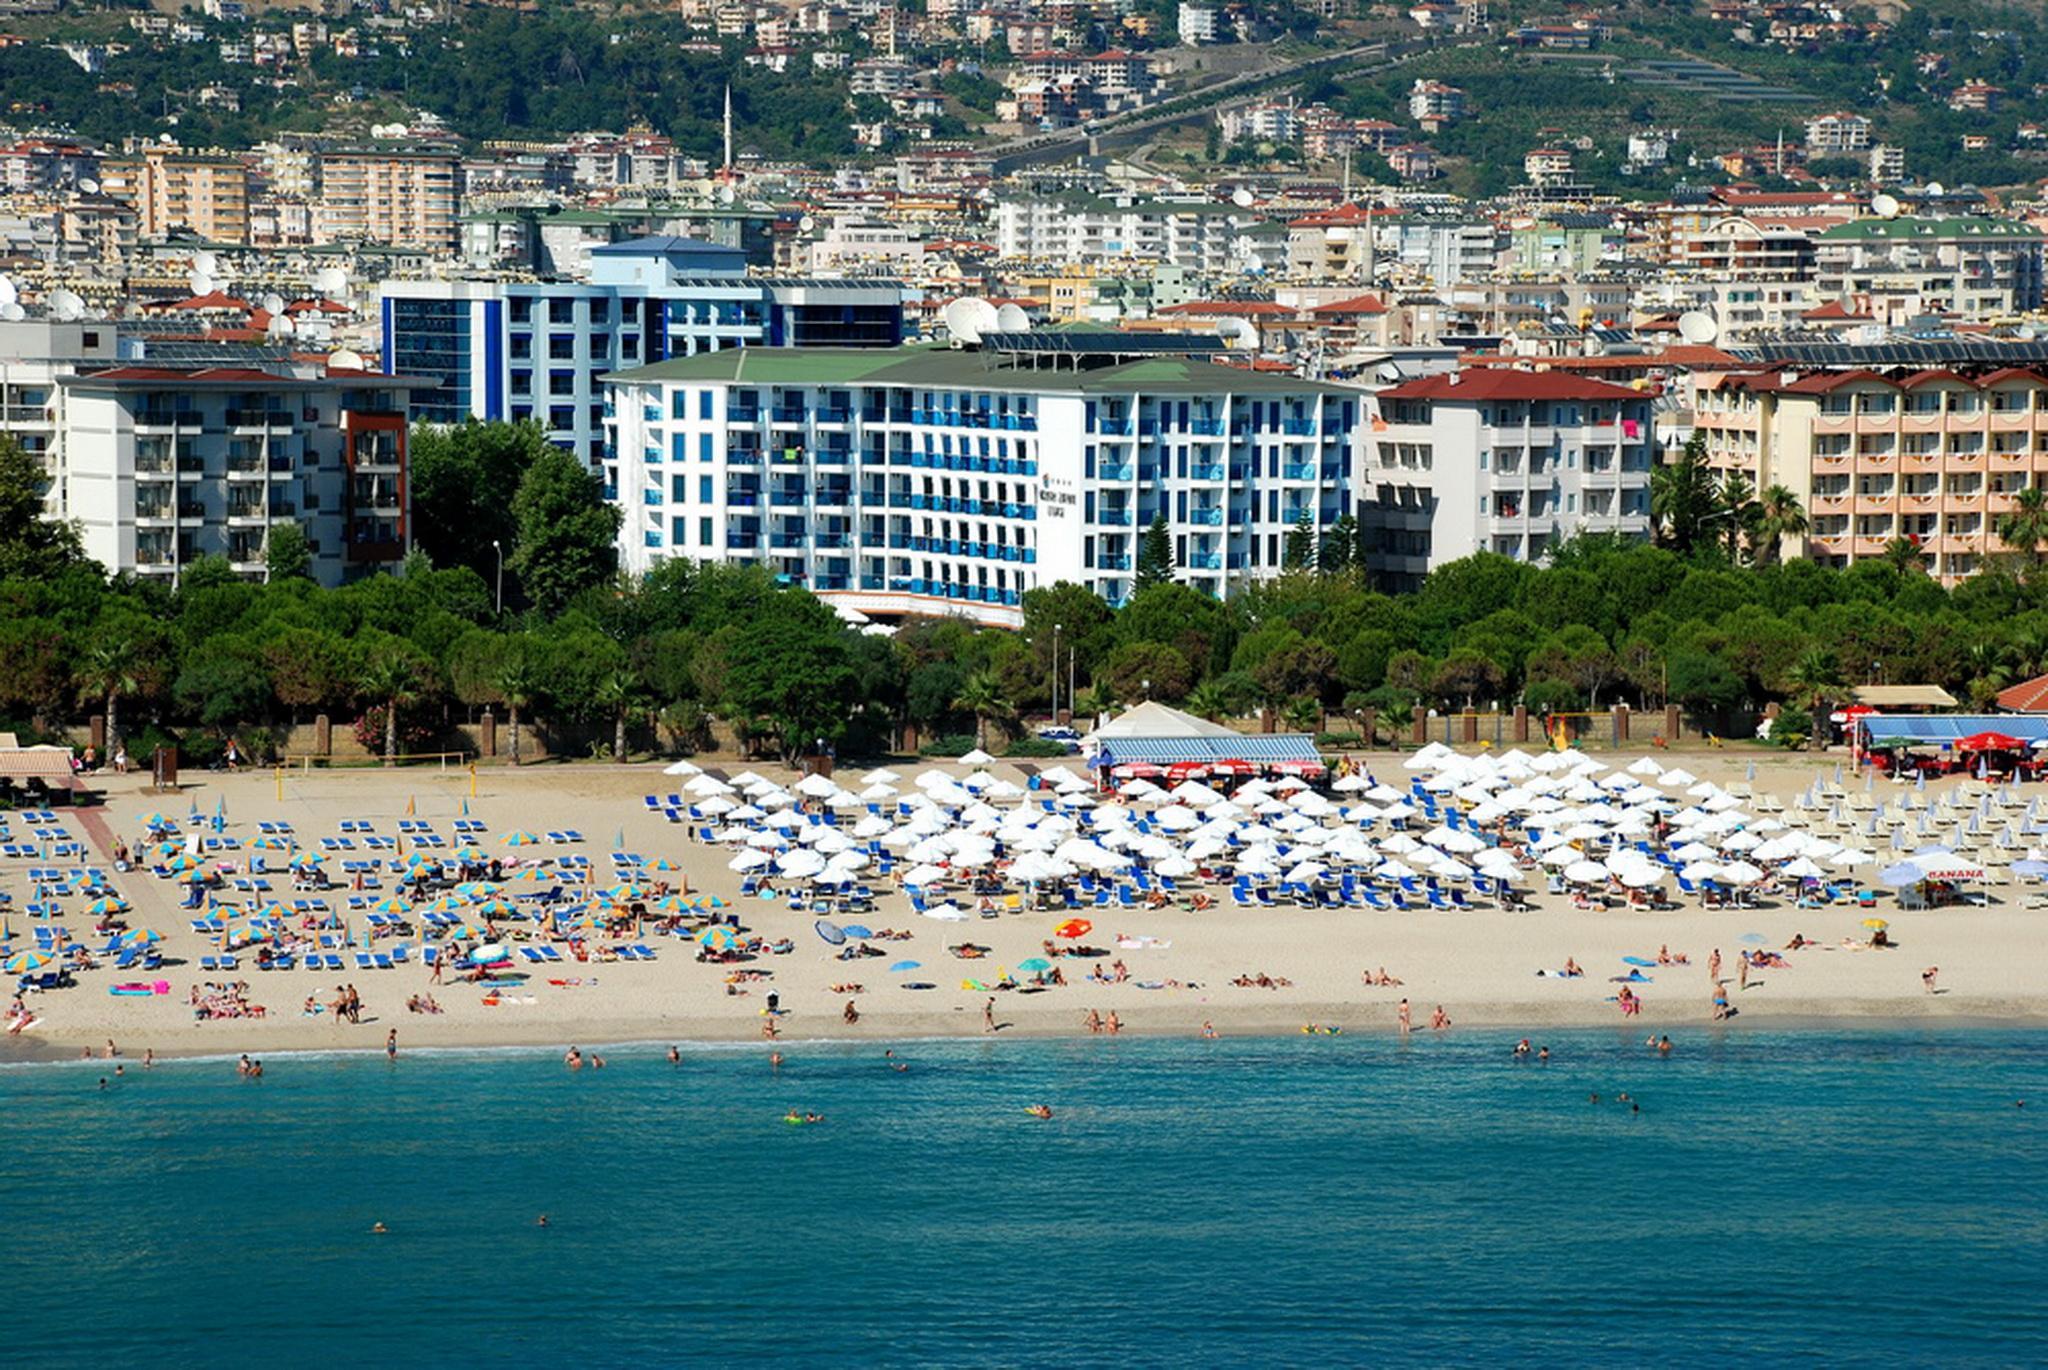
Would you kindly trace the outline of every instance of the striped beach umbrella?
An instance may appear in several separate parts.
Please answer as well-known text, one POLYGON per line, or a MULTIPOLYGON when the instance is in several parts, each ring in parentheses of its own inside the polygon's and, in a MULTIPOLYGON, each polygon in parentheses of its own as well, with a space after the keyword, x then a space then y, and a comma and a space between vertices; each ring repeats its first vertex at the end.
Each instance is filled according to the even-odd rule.
POLYGON ((124 948, 152 945, 162 941, 162 934, 155 929, 144 927, 134 927, 119 933, 114 940, 116 946, 124 948))
POLYGON ((116 896, 102 896, 88 905, 85 911, 88 915, 101 916, 124 912, 130 907, 126 901, 116 896))
POLYGON ((698 934, 696 939, 700 945, 713 950, 725 951, 737 949, 739 943, 736 931, 728 925, 720 924, 705 929, 698 934))
POLYGON ((29 949, 15 952, 0 960, 0 969, 9 974, 20 974, 32 972, 47 964, 54 959, 54 953, 35 949, 29 949))
POLYGON ((276 835, 263 835, 252 840, 249 845, 252 849, 271 850, 282 850, 289 849, 292 845, 291 841, 284 837, 276 835))
POLYGON ((175 873, 187 873, 197 870, 202 864, 199 858, 190 853, 180 851, 164 862, 165 869, 175 873))
POLYGON ((176 822, 159 812, 153 812, 142 817, 141 821, 146 830, 153 832, 168 832, 174 830, 177 826, 176 822))
POLYGON ((408 901, 392 896, 388 896, 376 901, 371 907, 373 912, 384 914, 405 915, 411 913, 411 906, 408 901))
POLYGON ((505 846, 520 847, 534 845, 542 841, 537 835, 529 831, 520 830, 505 834, 502 840, 505 846))

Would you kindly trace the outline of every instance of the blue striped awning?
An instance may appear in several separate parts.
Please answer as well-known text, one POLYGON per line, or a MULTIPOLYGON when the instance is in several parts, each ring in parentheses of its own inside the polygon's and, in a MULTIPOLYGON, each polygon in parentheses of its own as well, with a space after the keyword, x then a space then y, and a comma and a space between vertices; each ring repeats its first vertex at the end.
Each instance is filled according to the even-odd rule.
POLYGON ((1982 732, 1997 732, 2029 742, 2048 739, 2048 716, 2008 714, 1934 715, 1904 714, 1866 714, 1855 719, 1869 745, 1939 746, 1982 732))
POLYGON ((1312 735, 1303 734, 1259 734, 1230 737, 1176 737, 1118 738, 1102 742, 1093 764, 1100 767, 1136 762, 1169 765, 1180 762, 1211 762, 1238 760, 1262 766, 1291 762, 1321 763, 1312 735))

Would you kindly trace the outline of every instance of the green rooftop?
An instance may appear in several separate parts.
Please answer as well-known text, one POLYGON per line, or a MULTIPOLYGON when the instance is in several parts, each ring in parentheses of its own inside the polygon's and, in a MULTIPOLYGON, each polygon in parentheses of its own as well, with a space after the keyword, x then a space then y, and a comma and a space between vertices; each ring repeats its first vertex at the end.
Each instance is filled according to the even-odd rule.
POLYGON ((1818 234, 1821 240, 1869 240, 1876 239, 1900 241, 1919 239, 1942 240, 1973 237, 2039 240, 2044 236, 2041 230, 2023 222, 1974 216, 1936 218, 1869 218, 1833 225, 1818 234))
POLYGON ((734 347, 611 374, 605 379, 626 384, 685 382, 773 385, 869 385, 1080 394, 1143 392, 1215 396, 1248 395, 1357 394, 1353 390, 1292 375, 1256 372, 1195 357, 1163 356, 1080 370, 1053 364, 1022 366, 1001 355, 926 344, 887 349, 734 347))

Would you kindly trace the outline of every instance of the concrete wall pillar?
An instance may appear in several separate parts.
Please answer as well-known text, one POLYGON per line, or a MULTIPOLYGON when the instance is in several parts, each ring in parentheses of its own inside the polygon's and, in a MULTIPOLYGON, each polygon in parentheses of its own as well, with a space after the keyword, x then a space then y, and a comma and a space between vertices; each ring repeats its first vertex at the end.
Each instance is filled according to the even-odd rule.
POLYGON ((1427 715, 1425 709, 1418 705, 1411 709, 1411 742, 1418 746, 1427 743, 1427 715))
POLYGON ((1674 704, 1667 704, 1664 709, 1664 735, 1668 743, 1675 743, 1680 740, 1682 722, 1680 707, 1674 704))
POLYGON ((1630 741, 1631 731, 1631 712, 1625 704, 1616 704, 1612 711, 1617 746, 1625 745, 1630 741))
POLYGON ((317 716, 314 721, 314 743, 313 750, 315 754, 324 757, 332 754, 332 730, 330 717, 324 713, 317 716))
POLYGON ((1513 711, 1512 739, 1517 744, 1527 743, 1529 739, 1529 717, 1526 705, 1517 704, 1513 711))
POLYGON ((1466 744, 1474 744, 1478 739, 1478 717, 1475 711, 1467 709, 1461 715, 1460 741, 1466 744))
POLYGON ((494 711, 486 709, 480 717, 479 726, 479 754, 486 758, 494 758, 498 755, 497 734, 497 721, 494 711))
POLYGON ((104 754, 107 744, 105 715, 96 713, 88 719, 88 744, 98 753, 104 754))

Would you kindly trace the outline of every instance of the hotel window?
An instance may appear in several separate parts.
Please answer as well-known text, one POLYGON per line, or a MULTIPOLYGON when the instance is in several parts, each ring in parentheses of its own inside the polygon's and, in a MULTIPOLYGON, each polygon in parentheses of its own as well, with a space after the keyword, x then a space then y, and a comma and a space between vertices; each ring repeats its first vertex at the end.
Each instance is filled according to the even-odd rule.
POLYGON ((710 433, 699 434, 699 461, 708 462, 713 461, 713 439, 710 433))
POLYGON ((698 416, 700 420, 709 420, 713 418, 713 393, 710 389, 698 392, 698 416))

